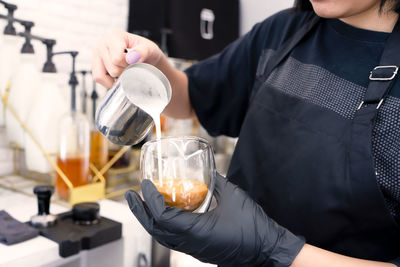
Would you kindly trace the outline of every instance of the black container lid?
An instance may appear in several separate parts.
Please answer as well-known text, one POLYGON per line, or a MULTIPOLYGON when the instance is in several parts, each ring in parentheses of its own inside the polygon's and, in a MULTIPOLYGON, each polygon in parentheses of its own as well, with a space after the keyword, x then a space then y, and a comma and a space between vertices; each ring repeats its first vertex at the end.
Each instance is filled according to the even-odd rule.
POLYGON ((90 225, 96 223, 100 217, 99 213, 100 207, 98 203, 94 202, 82 202, 84 203, 79 203, 74 205, 72 211, 72 216, 75 223, 80 224, 90 225))

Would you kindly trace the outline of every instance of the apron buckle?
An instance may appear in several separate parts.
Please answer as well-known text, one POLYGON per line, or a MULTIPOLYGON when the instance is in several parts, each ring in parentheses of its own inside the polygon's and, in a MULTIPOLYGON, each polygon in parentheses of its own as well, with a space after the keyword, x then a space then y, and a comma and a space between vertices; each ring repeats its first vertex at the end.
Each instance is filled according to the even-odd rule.
POLYGON ((394 79, 398 72, 399 67, 394 65, 389 65, 385 66, 378 66, 373 69, 370 73, 369 79, 373 81, 389 81, 393 79, 394 79), (393 71, 388 73, 385 70, 388 69, 393 69, 393 71), (387 76, 388 74, 392 76, 387 76))

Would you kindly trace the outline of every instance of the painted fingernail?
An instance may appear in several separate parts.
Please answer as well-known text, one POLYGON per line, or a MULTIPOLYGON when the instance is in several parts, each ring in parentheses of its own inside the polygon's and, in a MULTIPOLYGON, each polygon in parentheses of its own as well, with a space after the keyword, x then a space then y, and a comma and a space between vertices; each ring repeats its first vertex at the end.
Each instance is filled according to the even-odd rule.
POLYGON ((138 62, 141 57, 140 54, 135 51, 131 51, 127 53, 125 59, 126 57, 126 62, 129 64, 133 64, 137 62, 138 62))

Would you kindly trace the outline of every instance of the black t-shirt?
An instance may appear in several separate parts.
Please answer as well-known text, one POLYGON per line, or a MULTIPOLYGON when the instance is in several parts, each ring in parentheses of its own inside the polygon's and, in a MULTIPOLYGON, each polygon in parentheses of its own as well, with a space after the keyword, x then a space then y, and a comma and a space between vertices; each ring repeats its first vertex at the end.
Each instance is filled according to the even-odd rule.
MULTIPOLYGON (((352 119, 357 107, 362 100, 369 82, 369 73, 379 62, 388 34, 355 28, 337 19, 322 19, 315 29, 301 41, 282 64, 279 70, 272 73, 270 80, 276 88, 304 100, 331 110, 348 119, 352 119)), ((238 136, 249 105, 250 97, 255 79, 265 71, 265 63, 283 42, 291 37, 310 17, 311 13, 293 13, 289 10, 284 10, 255 25, 251 31, 230 45, 220 53, 189 68, 186 72, 188 76, 190 101, 201 123, 211 135, 226 135, 234 137, 238 136)), ((399 221, 400 218, 400 82, 398 79, 379 111, 373 134, 372 146, 377 179, 391 214, 399 221)))

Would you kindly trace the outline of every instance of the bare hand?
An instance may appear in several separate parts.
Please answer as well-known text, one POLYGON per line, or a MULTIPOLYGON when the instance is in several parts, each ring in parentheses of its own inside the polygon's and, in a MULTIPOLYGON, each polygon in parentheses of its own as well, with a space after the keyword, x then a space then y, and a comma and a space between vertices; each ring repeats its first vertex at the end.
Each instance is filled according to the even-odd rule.
POLYGON ((153 65, 157 65, 163 55, 163 53, 155 43, 147 39, 137 35, 128 33, 120 30, 115 30, 105 35, 93 53, 92 66, 93 80, 107 88, 111 88, 114 82, 114 78, 119 76, 128 65, 138 62, 145 62, 153 65))

